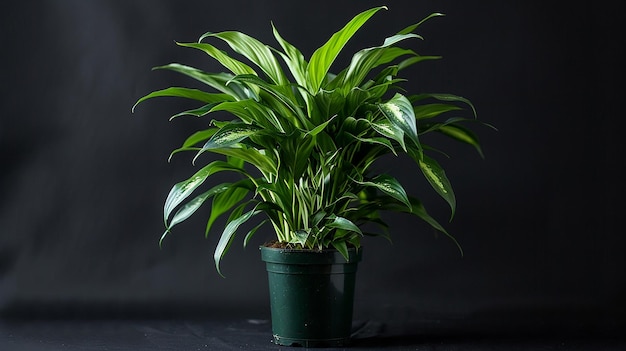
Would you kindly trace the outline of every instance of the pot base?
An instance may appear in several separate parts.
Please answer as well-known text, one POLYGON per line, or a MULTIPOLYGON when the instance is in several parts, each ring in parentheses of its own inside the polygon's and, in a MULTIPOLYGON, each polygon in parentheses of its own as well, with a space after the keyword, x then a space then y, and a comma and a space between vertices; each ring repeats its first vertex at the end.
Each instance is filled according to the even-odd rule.
POLYGON ((324 339, 306 339, 294 338, 282 337, 278 335, 274 334, 273 337, 275 345, 296 347, 315 348, 338 347, 343 347, 348 346, 350 342, 350 338, 324 339))

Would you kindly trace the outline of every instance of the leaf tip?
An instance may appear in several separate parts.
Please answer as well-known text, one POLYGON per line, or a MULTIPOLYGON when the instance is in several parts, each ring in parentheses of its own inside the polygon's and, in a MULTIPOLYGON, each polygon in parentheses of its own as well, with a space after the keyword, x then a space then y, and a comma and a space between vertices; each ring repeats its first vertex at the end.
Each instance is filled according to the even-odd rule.
POLYGON ((159 249, 162 249, 162 245, 163 241, 167 235, 170 231, 171 230, 167 229, 166 230, 162 235, 159 240, 158 245, 159 245, 159 249))
POLYGON ((199 43, 204 39, 209 36, 213 35, 213 33, 211 32, 207 32, 203 34, 203 35, 199 37, 198 42, 199 43))
POLYGON ((196 154, 192 160, 192 165, 196 166, 195 165, 195 162, 200 155, 204 150, 205 149, 200 149, 202 150, 199 150, 197 154, 196 154))
POLYGON ((221 257, 220 256, 216 254, 214 257, 215 265, 216 270, 220 277, 225 278, 226 278, 224 274, 222 272, 220 266, 221 257))

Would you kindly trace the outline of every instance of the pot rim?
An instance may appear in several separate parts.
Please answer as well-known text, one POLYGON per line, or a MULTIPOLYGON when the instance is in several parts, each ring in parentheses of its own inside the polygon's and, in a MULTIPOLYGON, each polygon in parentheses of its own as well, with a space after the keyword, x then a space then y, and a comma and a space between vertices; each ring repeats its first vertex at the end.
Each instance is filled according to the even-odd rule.
POLYGON ((308 264, 349 264, 356 263, 362 259, 362 246, 358 249, 353 247, 348 249, 349 258, 347 261, 338 250, 332 248, 320 250, 301 249, 274 248, 261 245, 259 247, 262 256, 262 260, 266 262, 279 263, 308 264))

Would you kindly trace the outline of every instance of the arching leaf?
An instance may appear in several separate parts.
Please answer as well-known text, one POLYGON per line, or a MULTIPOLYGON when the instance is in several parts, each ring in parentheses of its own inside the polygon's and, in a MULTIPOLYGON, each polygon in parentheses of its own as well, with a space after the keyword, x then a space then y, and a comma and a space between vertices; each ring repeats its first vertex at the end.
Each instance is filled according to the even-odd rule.
POLYGON ((159 240, 159 246, 161 246, 163 241, 166 236, 171 230, 171 228, 187 219, 197 211, 202 205, 208 199, 215 195, 225 191, 229 188, 229 183, 224 183, 214 187, 202 194, 196 197, 180 208, 175 214, 169 224, 166 224, 166 230, 159 240))
POLYGON ((397 141, 406 152, 407 150, 404 139, 404 133, 402 129, 398 126, 394 124, 389 121, 382 121, 378 122, 372 122, 370 123, 373 129, 380 134, 384 136, 393 140, 397 141))
POLYGON ((175 184, 170 191, 164 205, 164 221, 167 227, 168 218, 173 210, 181 203, 211 175, 217 172, 229 170, 232 171, 240 171, 240 170, 223 161, 214 161, 204 167, 194 174, 193 176, 186 180, 175 184))
POLYGON ((425 155, 422 155, 422 159, 416 160, 423 174, 433 188, 449 205, 451 209, 451 220, 454 215, 456 206, 455 196, 451 185, 442 167, 433 159, 425 155))
POLYGON ((424 119, 433 118, 438 116, 443 113, 456 110, 461 110, 461 108, 455 105, 447 104, 442 104, 436 103, 434 104, 429 104, 414 106, 414 113, 417 120, 424 119))
POLYGON ((307 67, 308 79, 308 90, 313 94, 317 93, 323 80, 326 76, 330 67, 338 55, 345 45, 367 20, 377 12, 382 9, 387 9, 386 5, 364 11, 357 15, 340 30, 332 35, 330 39, 313 53, 307 67))
POLYGON ((232 58, 222 51, 209 44, 205 43, 176 43, 179 45, 185 47, 195 48, 204 52, 210 56, 216 59, 217 61, 236 75, 243 74, 249 74, 258 75, 251 67, 244 63, 232 58))
POLYGON ((482 158, 484 157, 478 138, 472 131, 457 124, 449 124, 441 126, 438 130, 444 134, 449 136, 454 139, 459 141, 470 145, 474 147, 482 158))
POLYGON ((340 229, 348 231, 355 232, 361 235, 363 235, 363 234, 358 226, 356 225, 351 221, 345 218, 338 216, 332 216, 330 219, 333 221, 325 225, 331 228, 340 229))
POLYGON ((203 147, 203 150, 222 148, 227 148, 242 141, 243 140, 257 133, 262 129, 251 124, 239 123, 229 123, 218 131, 207 141, 203 147))
POLYGON ((176 63, 172 63, 164 66, 155 67, 152 69, 164 69, 174 71, 185 75, 209 86, 225 94, 232 96, 232 97, 226 100, 216 101, 206 101, 209 102, 213 102, 230 101, 238 99, 243 99, 250 98, 255 96, 254 92, 251 92, 247 87, 240 84, 226 84, 232 79, 233 75, 228 73, 207 73, 196 68, 176 63))
POLYGON ((221 272, 220 266, 220 262, 224 255, 228 250, 231 244, 235 234, 238 228, 252 217, 256 215, 262 211, 258 210, 257 211, 256 207, 238 217, 231 220, 226 226, 218 242, 214 255, 214 259, 216 268, 219 274, 223 276, 221 272))
POLYGON ((205 235, 207 237, 215 221, 222 215, 230 210, 247 196, 251 190, 254 190, 252 185, 249 179, 246 179, 231 185, 224 191, 218 194, 213 198, 210 215, 206 225, 205 235))
POLYGON ((181 87, 170 87, 168 88, 152 92, 141 98, 132 106, 132 113, 138 104, 146 100, 157 97, 178 97, 190 99, 207 103, 213 103, 233 100, 229 95, 225 94, 208 93, 200 90, 181 87))
POLYGON ((256 39, 238 31, 226 31, 218 33, 206 33, 200 37, 199 42, 208 37, 215 37, 224 41, 236 52, 244 56, 261 69, 275 84, 280 85, 289 84, 276 58, 272 53, 268 46, 262 43, 256 39))
POLYGON ((357 183, 368 186, 372 186, 384 193, 403 203, 410 209, 411 205, 409 201, 405 190, 399 182, 394 178, 386 174, 382 174, 369 181, 356 181, 357 183))

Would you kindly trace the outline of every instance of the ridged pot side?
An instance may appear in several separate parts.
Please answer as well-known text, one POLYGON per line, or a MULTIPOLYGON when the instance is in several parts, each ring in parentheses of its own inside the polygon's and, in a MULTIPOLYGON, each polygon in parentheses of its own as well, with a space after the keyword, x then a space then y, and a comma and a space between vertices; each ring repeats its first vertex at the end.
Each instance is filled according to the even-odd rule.
POLYGON ((272 329, 275 343, 279 345, 311 347, 334 347, 347 345, 350 340, 356 274, 358 263, 361 259, 362 250, 350 249, 348 261, 337 250, 312 251, 275 248, 260 246, 261 256, 266 265, 268 276, 272 322, 272 329))

